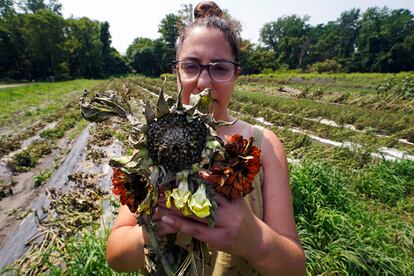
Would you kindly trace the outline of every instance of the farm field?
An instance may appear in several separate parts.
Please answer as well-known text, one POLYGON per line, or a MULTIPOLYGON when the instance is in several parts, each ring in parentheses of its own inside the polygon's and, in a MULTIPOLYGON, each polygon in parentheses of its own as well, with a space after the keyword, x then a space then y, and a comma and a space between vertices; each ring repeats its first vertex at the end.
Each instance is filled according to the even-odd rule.
MULTIPOLYGON (((235 117, 270 128, 283 141, 290 165, 290 178, 294 202, 295 217, 300 237, 306 253, 308 274, 373 275, 381 274, 414 275, 414 135, 414 74, 300 74, 286 74, 239 76, 230 108, 235 117)), ((92 93, 110 89, 118 91, 125 99, 145 99, 153 101, 163 84, 162 78, 131 77, 101 81, 80 80, 62 83, 47 83, 18 87, 3 88, 0 92, 0 186, 0 260, 4 255, 4 248, 11 248, 21 258, 0 264, 7 275, 47 272, 59 274, 116 274, 105 262, 105 244, 111 222, 116 213, 119 201, 109 194, 111 171, 107 163, 109 157, 129 152, 126 140, 128 128, 121 120, 112 119, 104 123, 88 125, 80 116, 77 104, 84 88, 88 88, 92 93), (22 233, 22 241, 12 238, 16 233, 22 233)), ((166 75, 165 92, 176 98, 177 86, 174 75, 166 75)))

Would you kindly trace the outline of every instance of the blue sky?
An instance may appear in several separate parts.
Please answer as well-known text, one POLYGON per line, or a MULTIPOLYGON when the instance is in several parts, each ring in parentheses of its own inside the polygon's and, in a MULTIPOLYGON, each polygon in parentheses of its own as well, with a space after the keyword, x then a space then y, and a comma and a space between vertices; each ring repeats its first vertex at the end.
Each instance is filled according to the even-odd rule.
MULTIPOLYGON (((123 54, 136 37, 158 38, 158 26, 167 13, 175 13, 180 10, 183 4, 191 4, 195 5, 200 1, 172 0, 153 0, 149 1, 135 0, 119 0, 115 1, 105 0, 60 0, 63 6, 63 16, 68 17, 72 16, 76 18, 84 16, 96 20, 109 22, 112 39, 112 46, 123 54)), ((236 1, 224 0, 217 0, 216 3, 223 9, 227 9, 231 15, 240 21, 243 27, 242 37, 258 42, 260 28, 267 22, 273 21, 282 16, 296 14, 302 16, 306 14, 310 16, 309 24, 314 25, 337 19, 341 12, 357 7, 364 11, 369 7, 382 7, 386 6, 393 9, 404 8, 414 12, 414 0, 408 0, 286 0, 282 1, 260 0, 240 0, 236 1)))

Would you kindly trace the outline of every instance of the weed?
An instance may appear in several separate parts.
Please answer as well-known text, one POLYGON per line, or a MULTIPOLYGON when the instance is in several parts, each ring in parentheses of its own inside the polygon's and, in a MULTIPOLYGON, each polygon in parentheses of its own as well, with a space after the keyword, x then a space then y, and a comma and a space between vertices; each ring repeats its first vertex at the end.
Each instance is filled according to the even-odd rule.
POLYGON ((52 173, 52 170, 43 170, 45 171, 40 171, 39 174, 36 175, 34 179, 34 187, 36 188, 43 184, 44 183, 48 180, 52 173))

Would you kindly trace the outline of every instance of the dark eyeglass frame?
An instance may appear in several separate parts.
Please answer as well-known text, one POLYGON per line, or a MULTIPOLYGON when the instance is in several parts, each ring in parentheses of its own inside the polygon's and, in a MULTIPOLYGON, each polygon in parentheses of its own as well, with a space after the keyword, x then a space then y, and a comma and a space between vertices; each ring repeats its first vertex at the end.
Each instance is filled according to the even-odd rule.
MULTIPOLYGON (((174 69, 178 71, 176 72, 179 72, 179 68, 177 68, 178 64, 184 62, 198 64, 196 65, 200 66, 200 70, 198 74, 193 80, 198 79, 204 69, 206 69, 211 79, 217 82, 226 82, 230 80, 236 73, 238 68, 240 68, 240 64, 239 62, 231 61, 225 61, 209 62, 211 63, 204 65, 205 64, 201 64, 195 61, 187 60, 176 60, 172 62, 174 66, 174 69), (227 80, 216 80, 212 75, 210 71, 211 66, 215 65, 218 63, 230 63, 234 65, 234 71, 232 77, 227 80)), ((180 73, 179 76, 181 78, 180 73)))

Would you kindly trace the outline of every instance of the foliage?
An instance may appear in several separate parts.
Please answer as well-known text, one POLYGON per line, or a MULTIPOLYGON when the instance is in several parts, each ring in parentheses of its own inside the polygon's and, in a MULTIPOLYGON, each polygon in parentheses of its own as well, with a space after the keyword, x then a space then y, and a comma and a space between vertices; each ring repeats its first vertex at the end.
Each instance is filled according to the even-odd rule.
POLYGON ((387 94, 391 93, 399 96, 404 99, 413 99, 414 97, 414 78, 409 76, 407 76, 402 79, 398 79, 394 77, 386 79, 382 84, 378 85, 377 89, 377 93, 380 94, 387 94))
MULTIPOLYGON (((307 266, 309 275, 329 274, 360 275, 388 274, 392 275, 413 273, 412 263, 412 237, 413 225, 401 220, 393 214, 393 211, 376 211, 369 208, 370 203, 358 197, 352 189, 352 183, 359 178, 353 178, 353 174, 333 165, 324 165, 313 162, 305 162, 298 166, 291 166, 291 181, 296 221, 307 259, 307 266)), ((402 177, 409 176, 401 170, 408 171, 413 162, 388 167, 384 162, 372 167, 377 172, 387 168, 397 181, 402 177), (400 170, 401 174, 395 173, 400 170)), ((358 173, 369 182, 369 170, 362 170, 358 173)), ((376 185, 375 180, 372 185, 376 185)))
POLYGON ((242 44, 242 51, 240 59, 243 74, 256 74, 261 72, 265 69, 271 69, 273 70, 278 68, 277 64, 273 61, 276 59, 276 52, 272 49, 268 49, 261 47, 256 47, 247 40, 243 40, 241 46, 242 44))
POLYGON ((309 27, 306 23, 309 19, 308 15, 302 18, 293 14, 292 16, 286 16, 279 18, 273 22, 266 23, 260 31, 260 38, 263 43, 273 49, 278 54, 277 61, 280 63, 288 64, 290 68, 297 68, 301 66, 305 51, 308 45, 308 39, 306 35, 309 27))
POLYGON ((413 58, 406 58, 413 56, 414 30, 414 15, 409 10, 403 9, 391 10, 387 8, 368 8, 362 15, 359 9, 353 9, 343 12, 337 20, 315 26, 306 25, 307 17, 301 18, 295 15, 282 17, 274 21, 266 23, 260 31, 260 40, 267 48, 272 49, 278 54, 274 62, 289 64, 289 68, 305 68, 317 62, 321 62, 325 60, 334 60, 342 65, 345 71, 352 72, 394 72, 414 70, 413 58))
POLYGON ((396 162, 384 161, 378 164, 368 166, 364 172, 357 175, 355 183, 355 187, 358 192, 364 195, 368 198, 374 199, 382 203, 395 207, 399 201, 406 199, 406 198, 414 195, 414 162, 405 160, 405 161, 396 162))
POLYGON ((81 77, 94 78, 122 74, 128 72, 125 61, 117 51, 110 46, 109 23, 94 21, 87 18, 73 19, 74 18, 64 19, 60 13, 61 5, 58 1, 50 0, 47 4, 42 0, 21 0, 15 6, 14 1, 2 1, 0 7, 0 66, 0 80, 15 79, 38 80, 60 80, 81 77))
POLYGON ((165 16, 161 21, 158 31, 161 35, 161 39, 166 43, 169 48, 174 49, 177 39, 179 36, 179 32, 182 27, 183 27, 183 23, 181 20, 180 16, 170 13, 165 16))
POLYGON ((325 61, 313 63, 310 67, 310 72, 325 73, 337 73, 341 71, 341 65, 335 60, 325 60, 325 61))
POLYGON ((38 187, 44 183, 48 180, 52 173, 52 170, 43 170, 45 171, 40 171, 38 175, 35 176, 34 181, 34 186, 35 188, 38 187))
MULTIPOLYGON (((85 17, 64 19, 61 14, 62 5, 56 0, 22 0, 18 1, 1 0, 0 8, 0 80, 18 79, 35 80, 59 80, 83 77, 90 78, 97 78, 128 73, 131 69, 137 73, 152 76, 171 72, 172 62, 175 58, 175 45, 181 28, 192 21, 191 5, 184 5, 176 14, 168 13, 160 22, 158 30, 161 38, 148 40, 146 46, 134 40, 124 57, 111 46, 111 36, 108 22, 98 22, 85 17)), ((414 70, 414 14, 408 9, 392 9, 373 7, 363 12, 358 9, 345 10, 336 20, 314 26, 308 24, 309 16, 286 15, 264 24, 260 31, 260 44, 254 44, 248 40, 241 40, 242 55, 241 62, 243 67, 242 74, 255 74, 265 71, 269 72, 284 69, 298 69, 319 72, 397 72, 414 70)), ((224 9, 225 18, 230 20, 239 33, 242 29, 242 24, 224 9)))

